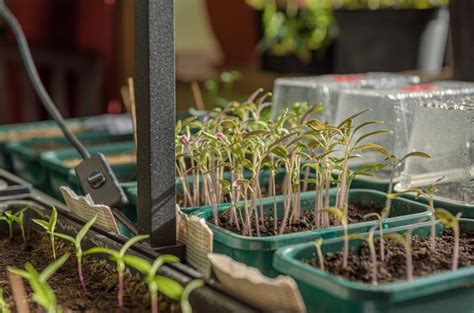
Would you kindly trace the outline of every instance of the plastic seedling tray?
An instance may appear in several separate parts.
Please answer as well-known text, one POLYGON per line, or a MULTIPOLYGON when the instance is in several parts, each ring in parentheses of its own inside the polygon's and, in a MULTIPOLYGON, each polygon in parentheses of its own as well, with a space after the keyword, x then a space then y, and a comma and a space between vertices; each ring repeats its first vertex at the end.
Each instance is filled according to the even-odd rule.
MULTIPOLYGON (((295 278, 309 312, 327 312, 354 313, 365 312, 410 313, 429 312, 433 313, 458 312, 472 312, 474 305, 473 299, 474 291, 474 266, 459 269, 455 272, 450 271, 417 278, 410 282, 404 281, 382 284, 375 286, 359 282, 354 282, 322 271, 303 262, 315 257, 316 251, 313 241, 308 243, 291 246, 281 249, 275 254, 274 265, 278 271, 295 278)), ((414 229, 413 236, 429 236, 432 223, 427 223, 399 227, 383 232, 404 232, 410 229, 414 229)), ((343 244, 343 238, 339 238, 324 241, 321 248, 323 253, 341 251, 343 244)), ((460 223, 461 231, 474 232, 474 221, 462 219, 460 223)), ((350 240, 350 249, 357 249, 362 242, 359 240, 350 240)), ((441 232, 442 228, 439 224, 437 231, 441 232)))
POLYGON ((456 212, 462 212, 464 217, 474 218, 474 126, 474 96, 466 96, 447 99, 436 97, 422 100, 412 99, 409 104, 413 109, 413 128, 407 148, 412 151, 415 147, 430 154, 432 159, 422 160, 415 158, 409 159, 405 162, 401 176, 400 183, 395 186, 395 191, 400 191, 415 187, 423 188, 431 184, 438 179, 443 178, 437 183, 434 193, 435 205, 456 212))
MULTIPOLYGON (((194 312, 259 312, 251 306, 227 294, 215 283, 208 281, 205 286, 194 291, 189 299, 194 312)), ((16 200, 0 202, 0 210, 10 209, 14 210, 23 208, 26 204, 31 208, 25 212, 25 229, 35 229, 41 231, 36 224, 30 222, 31 218, 44 218, 45 215, 49 215, 51 204, 40 199, 34 196, 29 196, 20 200, 16 200)), ((117 249, 124 244, 127 238, 106 232, 97 227, 93 226, 83 242, 83 249, 98 245, 113 249, 117 249)), ((168 277, 183 285, 185 285, 195 278, 202 278, 200 274, 194 270, 180 263, 174 264, 165 264, 160 269, 160 274, 168 277)), ((72 229, 77 230, 83 226, 84 221, 68 213, 66 208, 56 203, 55 205, 58 211, 58 230, 67 234, 71 234, 72 229)), ((159 254, 143 244, 136 244, 128 250, 130 254, 136 255, 151 261, 155 259, 159 254)), ((6 224, 0 224, 0 232, 4 235, 7 233, 6 224)))
MULTIPOLYGON (((50 193, 50 184, 48 180, 48 174, 46 169, 42 167, 40 162, 42 154, 51 151, 58 151, 72 148, 66 138, 61 137, 55 138, 44 138, 13 142, 6 145, 6 151, 10 154, 15 174, 32 183, 37 188, 45 192, 50 193)), ((112 135, 106 132, 89 132, 78 136, 81 142, 88 146, 131 140, 131 135, 112 135)))
MULTIPOLYGON (((240 235, 216 226, 212 223, 207 223, 213 233, 213 252, 228 255, 236 260, 260 269, 264 275, 274 277, 279 273, 273 268, 272 263, 273 256, 277 249, 289 245, 314 240, 319 237, 328 238, 339 237, 343 232, 343 228, 339 226, 303 232, 267 237, 249 237, 240 235)), ((384 227, 388 228, 428 220, 429 215, 427 206, 413 201, 401 198, 393 200, 390 218, 386 219, 384 227)), ((358 202, 364 205, 374 204, 379 207, 384 207, 386 199, 386 193, 371 190, 355 189, 349 191, 349 203, 358 202)), ((311 192, 301 193, 301 210, 314 210, 315 193, 311 192)), ((376 221, 368 221, 349 225, 349 232, 354 233, 367 232, 376 221)), ((206 210, 202 209, 191 213, 209 221, 212 220, 212 209, 208 206, 206 210)), ((266 215, 272 214, 273 208, 273 197, 262 199, 266 215)), ((277 197, 279 216, 283 214, 282 196, 277 197)), ((228 203, 218 205, 221 213, 229 207, 228 203)), ((331 188, 330 196, 333 203, 336 195, 336 190, 331 188)))
POLYGON ((12 174, 4 170, 0 169, 0 198, 12 197, 25 194, 29 194, 31 191, 31 185, 25 181, 24 181, 12 174))
MULTIPOLYGON (((61 131, 56 125, 55 121, 49 120, 48 121, 44 121, 28 123, 4 125, 0 126, 0 167, 8 171, 13 171, 13 166, 12 161, 6 149, 6 144, 10 142, 24 140, 41 137, 55 137, 63 135, 61 131)), ((81 119, 71 119, 67 121, 68 126, 72 128, 72 130, 79 130, 81 125, 81 119)))
POLYGON ((365 74, 343 75, 327 75, 307 77, 285 78, 279 78, 275 80, 273 91, 273 98, 272 115, 277 116, 281 111, 297 102, 306 102, 310 104, 320 103, 324 105, 326 109, 323 119, 333 125, 338 104, 339 92, 345 89, 353 88, 357 89, 361 88, 376 89, 387 89, 419 82, 419 77, 413 76, 389 73, 367 73, 365 74))
MULTIPOLYGON (((81 193, 78 182, 74 175, 73 171, 74 164, 80 162, 80 157, 76 150, 70 149, 69 150, 55 151, 44 153, 41 157, 41 163, 43 167, 47 169, 52 192, 52 195, 59 199, 63 199, 59 189, 60 186, 70 186, 72 190, 78 193, 81 193)), ((126 143, 113 144, 89 147, 88 151, 92 154, 101 152, 109 158, 114 155, 124 154, 129 155, 134 154, 134 142, 124 142, 126 143)), ((126 162, 120 163, 110 162, 110 165, 119 180, 136 180, 136 163, 127 159, 126 162)))
MULTIPOLYGON (((437 98, 441 101, 455 101, 459 98, 474 94, 474 83, 460 82, 450 82, 446 81, 423 85, 406 86, 389 90, 380 90, 358 89, 340 91, 335 121, 336 124, 354 114, 370 109, 370 111, 359 117, 356 125, 367 120, 382 120, 384 124, 375 124, 365 127, 359 136, 367 132, 385 129, 393 131, 393 135, 387 135, 371 137, 371 142, 382 145, 390 150, 395 156, 400 157, 413 150, 423 151, 423 145, 419 145, 408 147, 412 135, 416 135, 416 125, 414 118, 416 103, 421 105, 430 103, 432 98, 437 98)), ((361 157, 351 161, 351 166, 359 166, 363 164, 384 162, 385 158, 382 154, 373 152, 364 152, 361 157)), ((378 172, 376 179, 364 179, 365 186, 372 184, 374 188, 388 184, 389 170, 378 172)), ((434 127, 440 124, 428 122, 434 127)), ((445 127, 439 127, 441 131, 447 131, 445 127)), ((399 178, 400 172, 398 171, 395 177, 399 178)), ((441 125, 445 125, 444 121, 441 125)))

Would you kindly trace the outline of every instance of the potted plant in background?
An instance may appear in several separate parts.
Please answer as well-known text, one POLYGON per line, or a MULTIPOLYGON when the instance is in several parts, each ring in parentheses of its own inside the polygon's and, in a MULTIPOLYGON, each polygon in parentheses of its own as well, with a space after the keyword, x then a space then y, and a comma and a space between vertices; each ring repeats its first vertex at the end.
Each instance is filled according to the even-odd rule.
POLYGON ((334 9, 334 15, 339 31, 335 46, 335 72, 340 73, 347 73, 377 71, 384 71, 393 72, 416 69, 422 35, 428 24, 433 19, 438 8, 446 5, 449 0, 376 0, 372 1, 362 0, 342 0, 338 1, 331 1, 334 9))
POLYGON ((260 41, 256 47, 261 55, 262 69, 283 73, 299 73, 322 74, 332 72, 333 68, 331 53, 331 41, 334 35, 331 9, 323 1, 307 0, 286 0, 282 1, 268 0, 247 0, 248 4, 258 12, 260 31, 260 41))

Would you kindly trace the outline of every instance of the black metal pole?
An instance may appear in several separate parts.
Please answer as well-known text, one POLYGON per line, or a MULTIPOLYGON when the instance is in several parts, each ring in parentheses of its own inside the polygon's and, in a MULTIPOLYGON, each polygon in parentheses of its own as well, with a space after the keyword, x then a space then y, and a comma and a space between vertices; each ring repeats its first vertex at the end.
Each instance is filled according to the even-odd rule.
POLYGON ((156 248, 176 245, 175 169, 175 60, 174 37, 174 0, 139 0, 134 1, 135 9, 135 53, 136 67, 135 71, 137 120, 137 155, 138 177, 138 226, 141 233, 150 234, 152 247, 156 248))

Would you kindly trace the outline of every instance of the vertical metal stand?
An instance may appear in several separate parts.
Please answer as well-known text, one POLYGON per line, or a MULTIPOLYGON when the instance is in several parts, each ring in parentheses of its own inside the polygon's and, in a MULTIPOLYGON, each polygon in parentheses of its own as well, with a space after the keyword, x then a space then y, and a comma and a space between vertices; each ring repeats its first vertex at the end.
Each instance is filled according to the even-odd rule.
POLYGON ((138 226, 141 233, 150 234, 152 248, 181 255, 185 248, 176 246, 175 162, 175 60, 174 37, 174 0, 140 0, 134 1, 135 9, 135 52, 136 68, 135 72, 137 113, 137 155, 138 177, 138 226))

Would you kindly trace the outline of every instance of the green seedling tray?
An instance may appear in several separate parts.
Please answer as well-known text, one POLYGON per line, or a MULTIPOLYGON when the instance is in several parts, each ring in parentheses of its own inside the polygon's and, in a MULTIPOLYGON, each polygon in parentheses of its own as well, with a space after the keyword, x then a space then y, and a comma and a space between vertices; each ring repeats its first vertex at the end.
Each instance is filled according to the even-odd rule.
MULTIPOLYGON (((208 222, 207 224, 213 232, 213 252, 228 255, 234 259, 261 270, 264 275, 274 277, 279 273, 272 266, 273 256, 277 249, 293 244, 311 241, 321 237, 326 238, 333 238, 342 235, 343 231, 342 226, 338 226, 310 231, 267 237, 248 237, 226 230, 208 222)), ((384 227, 389 228, 429 220, 428 206, 405 199, 399 198, 392 201, 391 217, 385 220, 384 227)), ((378 191, 358 189, 349 190, 349 203, 359 202, 363 205, 374 204, 382 208, 385 204, 386 194, 378 191)), ((314 210, 315 192, 306 192, 301 194, 301 210, 314 210)), ((360 233, 367 232, 376 221, 368 221, 351 225, 348 228, 350 233, 360 233)), ((207 208, 190 213, 203 218, 208 221, 212 219, 212 208, 208 206, 207 208)), ((261 199, 266 214, 273 214, 273 197, 261 199)), ((283 215, 283 207, 282 196, 277 196, 279 216, 283 215)), ((330 201, 334 202, 336 195, 336 189, 330 189, 330 201)), ((223 212, 228 208, 229 204, 219 204, 219 211, 223 212)))
MULTIPOLYGON (((443 208, 453 213, 453 214, 462 213, 462 218, 474 219, 474 203, 469 204, 467 203, 462 203, 462 202, 434 196, 433 200, 435 208, 443 208)), ((423 197, 418 197, 414 194, 406 194, 401 197, 403 197, 415 201, 426 204, 428 204, 428 200, 423 197)))
MULTIPOLYGON (((41 157, 41 165, 47 169, 52 195, 56 198, 62 200, 62 196, 59 189, 60 186, 68 186, 77 193, 81 194, 82 192, 72 167, 68 166, 65 162, 66 160, 81 157, 75 149, 66 150, 43 153, 41 157)), ((134 142, 123 142, 125 143, 112 144, 88 147, 88 151, 93 155, 100 152, 107 156, 110 155, 124 153, 134 151, 134 142)), ((121 164, 110 165, 112 169, 119 180, 136 180, 136 163, 125 163, 121 164)))
MULTIPOLYGON (((13 171, 13 164, 9 153, 6 149, 6 144, 16 141, 28 140, 37 137, 36 133, 40 130, 44 130, 50 128, 55 128, 58 132, 54 136, 60 135, 59 128, 54 120, 49 120, 47 121, 42 121, 27 123, 13 124, 9 124, 0 126, 0 167, 8 171, 13 171), (23 136, 17 140, 12 140, 6 137, 12 134, 20 134, 23 136)), ((78 118, 74 119, 68 119, 66 122, 69 127, 80 124, 83 119, 78 118)))
MULTIPOLYGON (((327 313, 331 312, 348 313, 376 312, 393 313, 413 313, 428 312, 432 313, 459 312, 474 312, 474 266, 459 269, 455 272, 445 272, 417 278, 410 282, 404 281, 382 284, 377 286, 359 282, 354 282, 320 270, 303 262, 314 257, 316 253, 314 243, 309 243, 294 245, 281 249, 275 254, 274 265, 279 272, 293 277, 296 281, 309 312, 316 312, 327 313)), ((429 236, 431 224, 429 222, 416 225, 407 225, 389 230, 384 233, 397 232, 402 233, 413 227, 413 235, 420 236, 429 236)), ((323 253, 341 251, 343 244, 343 238, 326 240, 321 247, 323 253)), ((461 231, 474 231, 474 221, 462 218, 460 224, 461 231)), ((356 249, 361 245, 361 240, 351 240, 350 245, 351 249, 356 249)), ((437 225, 437 232, 444 230, 441 225, 437 225)))
MULTIPOLYGON (((46 193, 52 192, 48 178, 48 170, 41 165, 41 155, 49 151, 57 151, 70 149, 72 148, 66 138, 62 137, 55 138, 42 138, 23 141, 11 142, 6 145, 6 151, 9 153, 12 160, 14 171, 18 176, 32 183, 38 189, 46 193), (51 148, 47 150, 39 150, 38 147, 46 144, 52 144, 51 148)), ((127 141, 132 139, 130 135, 112 135, 107 132, 88 132, 78 136, 80 141, 87 146, 111 143, 123 141, 127 141)))

